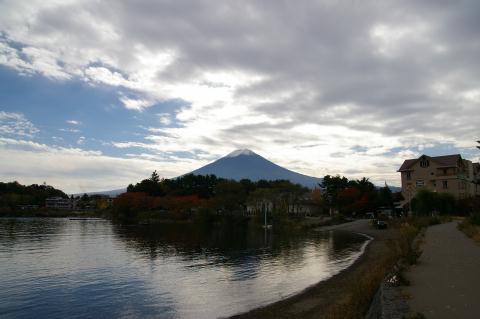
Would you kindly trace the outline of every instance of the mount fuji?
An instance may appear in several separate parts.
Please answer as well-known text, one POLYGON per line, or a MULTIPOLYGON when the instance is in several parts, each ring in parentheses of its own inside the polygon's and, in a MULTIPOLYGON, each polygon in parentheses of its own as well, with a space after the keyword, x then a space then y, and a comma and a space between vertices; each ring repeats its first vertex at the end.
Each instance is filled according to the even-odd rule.
POLYGON ((282 167, 247 149, 239 149, 209 164, 191 172, 191 174, 198 175, 205 175, 212 174, 222 178, 237 180, 245 179, 249 179, 253 181, 264 180, 288 180, 293 183, 302 185, 311 188, 317 187, 322 181, 322 179, 301 174, 282 167))

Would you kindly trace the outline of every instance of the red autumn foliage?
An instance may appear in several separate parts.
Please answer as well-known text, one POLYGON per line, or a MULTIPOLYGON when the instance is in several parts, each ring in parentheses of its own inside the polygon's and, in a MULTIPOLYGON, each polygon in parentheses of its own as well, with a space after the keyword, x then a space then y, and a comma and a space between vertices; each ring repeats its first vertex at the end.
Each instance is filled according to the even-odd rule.
POLYGON ((206 204, 206 200, 200 198, 196 195, 184 195, 186 196, 181 196, 169 197, 165 198, 164 204, 166 209, 173 212, 184 212, 196 208, 202 207, 206 204))
POLYGON ((340 191, 338 195, 338 199, 339 201, 344 203, 353 202, 357 200, 361 195, 360 190, 354 187, 350 187, 340 191))
POLYGON ((146 193, 134 192, 128 192, 120 195, 116 198, 114 200, 113 206, 116 211, 121 214, 128 216, 139 211, 150 209, 152 205, 153 200, 151 196, 147 195, 146 193))
POLYGON ((119 195, 114 201, 114 208, 119 214, 130 215, 143 211, 159 209, 163 209, 175 214, 186 213, 192 210, 204 207, 208 207, 210 203, 208 200, 200 198, 196 195, 178 196, 154 197, 142 192, 130 192, 119 195))

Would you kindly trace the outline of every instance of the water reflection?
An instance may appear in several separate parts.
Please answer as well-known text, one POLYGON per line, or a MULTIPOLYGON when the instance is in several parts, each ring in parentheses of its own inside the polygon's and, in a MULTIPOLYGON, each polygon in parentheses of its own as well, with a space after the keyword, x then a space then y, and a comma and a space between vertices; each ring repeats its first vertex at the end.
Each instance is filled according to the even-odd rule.
POLYGON ((43 245, 47 245, 49 242, 54 241, 57 236, 61 233, 63 225, 62 220, 49 219, 49 220, 38 218, 2 218, 0 224, 0 249, 6 250, 4 249, 12 248, 18 245, 34 245, 41 242, 43 245))
POLYGON ((298 234, 268 232, 266 242, 264 231, 244 224, 227 225, 217 228, 197 228, 190 225, 130 226, 112 224, 106 221, 73 221, 66 219, 42 219, 0 220, 0 287, 0 317, 10 318, 95 317, 211 318, 232 315, 286 297, 334 274, 348 265, 357 257, 365 242, 364 236, 336 232, 298 234))

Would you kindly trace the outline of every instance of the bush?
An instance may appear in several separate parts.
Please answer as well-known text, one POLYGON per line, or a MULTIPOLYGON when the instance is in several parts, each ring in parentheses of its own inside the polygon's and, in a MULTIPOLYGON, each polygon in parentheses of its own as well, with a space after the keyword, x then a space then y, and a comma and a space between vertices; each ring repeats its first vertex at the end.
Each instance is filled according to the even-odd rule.
POLYGON ((196 214, 195 213, 194 222, 200 225, 210 225, 214 223, 215 222, 215 218, 216 216, 212 210, 208 208, 200 208, 196 214))
POLYGON ((452 214, 454 214, 456 209, 457 204, 455 199, 454 196, 448 193, 433 193, 437 196, 434 196, 435 203, 435 207, 438 212, 443 215, 452 214))
POLYGON ((426 190, 420 190, 415 196, 412 200, 412 209, 416 215, 421 216, 427 216, 435 212, 437 212, 443 215, 451 214, 455 214, 458 206, 462 211, 465 210, 461 208, 461 202, 456 200, 454 196, 450 194, 446 193, 437 193, 426 190))
POLYGON ((480 226, 480 212, 478 212, 473 214, 469 217, 469 219, 470 223, 474 225, 480 226))
POLYGON ((464 219, 461 223, 458 224, 458 229, 465 233, 468 237, 472 238, 476 242, 480 243, 480 213, 476 213, 474 214, 473 214, 469 217, 464 219))
POLYGON ((152 204, 152 198, 145 193, 130 192, 132 193, 124 193, 115 198, 113 205, 113 210, 117 217, 123 219, 131 219, 137 217, 138 213, 142 211, 147 210, 152 204))

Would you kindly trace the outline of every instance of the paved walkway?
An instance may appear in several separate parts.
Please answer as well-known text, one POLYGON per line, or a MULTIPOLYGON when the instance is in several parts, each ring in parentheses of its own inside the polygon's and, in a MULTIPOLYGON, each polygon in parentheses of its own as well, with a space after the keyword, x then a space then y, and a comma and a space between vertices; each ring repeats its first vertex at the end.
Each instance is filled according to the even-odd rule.
POLYGON ((423 251, 417 266, 413 266, 408 276, 412 285, 405 290, 411 297, 409 304, 413 313, 420 312, 428 318, 453 318, 457 319, 468 318, 480 319, 480 247, 458 230, 456 222, 432 226, 427 229, 423 251))

